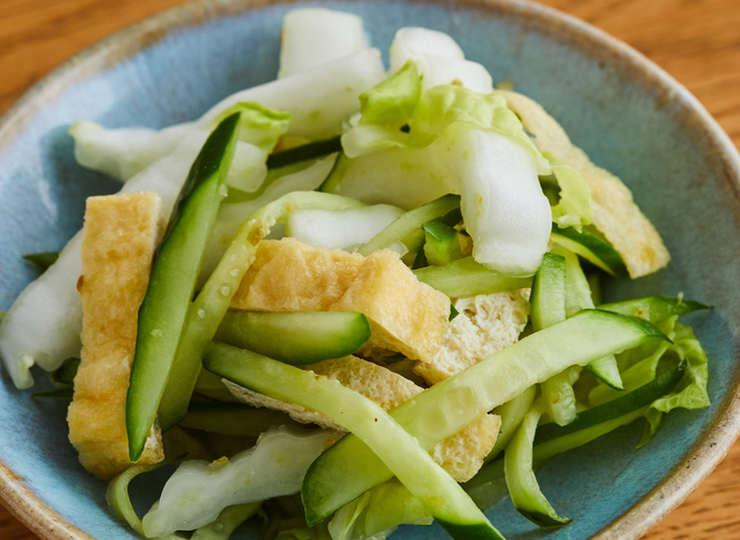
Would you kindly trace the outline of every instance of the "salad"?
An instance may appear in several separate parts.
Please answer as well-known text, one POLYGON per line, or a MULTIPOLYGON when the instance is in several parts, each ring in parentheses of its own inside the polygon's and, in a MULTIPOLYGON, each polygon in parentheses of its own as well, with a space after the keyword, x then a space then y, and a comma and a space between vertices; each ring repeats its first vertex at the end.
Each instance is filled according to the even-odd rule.
POLYGON ((535 472, 553 457, 643 417, 647 420, 640 446, 646 445, 668 411, 707 407, 707 356, 691 330, 677 319, 707 306, 681 297, 654 296, 611 303, 601 303, 599 281, 604 274, 621 279, 638 278, 663 268, 671 259, 659 235, 617 177, 593 164, 540 105, 504 84, 496 88, 485 66, 469 61, 450 35, 421 28, 401 28, 391 46, 388 73, 356 15, 320 9, 295 9, 285 16, 278 80, 230 95, 197 120, 158 131, 143 128, 109 129, 85 120, 71 127, 78 164, 113 176, 123 183, 119 194, 88 198, 84 227, 59 254, 31 254, 26 257, 46 270, 19 297, 0 323, 0 357, 17 388, 33 387, 32 366, 48 371, 56 390, 35 395, 68 400, 69 437, 85 470, 109 482, 107 500, 113 511, 144 538, 226 539, 248 518, 260 519, 265 539, 386 539, 399 525, 439 523, 454 539, 504 538, 483 512, 507 494, 523 516, 542 528, 569 524, 541 490, 535 472), (132 479, 165 465, 175 468, 156 502, 143 517, 135 512, 127 489, 132 479))

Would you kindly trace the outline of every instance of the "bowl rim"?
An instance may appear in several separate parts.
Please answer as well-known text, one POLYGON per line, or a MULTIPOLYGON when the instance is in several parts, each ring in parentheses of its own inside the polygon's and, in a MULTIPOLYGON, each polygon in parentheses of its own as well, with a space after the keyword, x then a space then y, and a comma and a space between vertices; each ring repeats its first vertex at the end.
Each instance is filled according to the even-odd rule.
MULTIPOLYGON (((660 67, 632 47, 590 24, 555 9, 526 0, 455 0, 455 4, 516 18, 524 28, 534 28, 562 42, 571 42, 582 50, 588 45, 588 55, 607 57, 657 91, 666 99, 679 100, 686 119, 704 132, 706 144, 719 151, 729 188, 735 199, 740 201, 740 155, 731 140, 695 96, 660 67)), ((211 19, 240 14, 271 4, 291 3, 291 0, 195 0, 159 12, 131 24, 80 51, 37 82, 0 117, 0 145, 24 129, 37 113, 37 100, 45 104, 57 99, 70 83, 93 76, 155 43, 173 30, 199 25, 211 19)), ((595 540, 633 540, 643 535, 686 499, 723 459, 740 435, 740 385, 736 385, 734 396, 726 396, 704 440, 694 445, 683 460, 645 496, 590 539, 595 540)), ((96 540, 68 522, 42 501, 10 467, 0 460, 0 502, 30 530, 44 540, 96 540)), ((411 0, 418 3, 451 4, 445 0, 411 0)))

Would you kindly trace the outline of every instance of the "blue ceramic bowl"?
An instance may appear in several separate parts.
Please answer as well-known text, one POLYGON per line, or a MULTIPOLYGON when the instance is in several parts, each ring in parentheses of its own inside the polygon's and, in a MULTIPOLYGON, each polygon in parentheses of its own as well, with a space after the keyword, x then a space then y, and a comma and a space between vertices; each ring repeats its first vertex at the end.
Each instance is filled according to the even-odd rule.
MULTIPOLYGON (((636 538, 685 498, 725 454, 738 434, 740 402, 735 401, 739 382, 740 304, 735 286, 740 280, 740 160, 733 146, 697 101, 666 74, 631 49, 579 21, 535 5, 494 0, 456 4, 358 0, 316 3, 362 15, 376 45, 386 51, 396 29, 410 24, 446 31, 456 38, 470 59, 483 63, 498 81, 507 81, 545 106, 597 163, 615 172, 629 185, 642 208, 661 233, 674 259, 667 269, 634 282, 609 284, 607 292, 610 298, 652 294, 683 294, 714 306, 714 310, 693 316, 690 321, 709 354, 711 408, 671 413, 647 447, 635 450, 641 426, 629 426, 557 459, 539 474, 545 492, 561 513, 575 520, 560 530, 539 531, 517 514, 507 497, 488 513, 507 538, 636 538)), ((0 130, 0 309, 6 309, 37 273, 19 257, 24 253, 59 250, 81 225, 85 196, 116 191, 116 182, 76 166, 67 129, 76 119, 91 119, 110 127, 142 125, 158 128, 197 117, 213 103, 238 90, 273 79, 277 68, 282 15, 297 4, 265 1, 227 0, 192 3, 139 23, 82 53, 34 88, 4 118, 0 130)), ((0 386, 0 491, 5 503, 42 538, 82 538, 127 539, 136 537, 113 517, 105 502, 105 484, 83 471, 68 440, 63 404, 31 398, 29 392, 16 391, 4 372, 0 386)), ((393 537, 399 540, 447 538, 440 527, 404 527, 393 537)), ((154 489, 143 484, 138 490, 141 504, 156 497, 154 489)), ((256 532, 244 530, 238 538, 256 538, 256 532)))

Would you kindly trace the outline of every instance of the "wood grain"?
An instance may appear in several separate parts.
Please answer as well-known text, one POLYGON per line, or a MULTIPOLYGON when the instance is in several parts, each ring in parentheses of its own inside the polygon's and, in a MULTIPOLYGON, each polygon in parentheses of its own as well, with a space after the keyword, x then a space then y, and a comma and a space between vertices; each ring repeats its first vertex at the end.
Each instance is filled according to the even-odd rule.
MULTIPOLYGON (((740 148, 740 0, 544 0, 543 3, 589 22, 631 45, 657 63, 698 97, 736 144, 740 148)), ((0 0, 0 113, 4 111, 34 83, 62 62, 92 43, 132 22, 179 3, 174 0, 0 0)), ((645 536, 645 540, 707 540, 740 538, 740 444, 736 444, 722 464, 682 505, 645 536)), ((31 540, 37 538, 0 506, 0 538, 7 540, 31 540)))

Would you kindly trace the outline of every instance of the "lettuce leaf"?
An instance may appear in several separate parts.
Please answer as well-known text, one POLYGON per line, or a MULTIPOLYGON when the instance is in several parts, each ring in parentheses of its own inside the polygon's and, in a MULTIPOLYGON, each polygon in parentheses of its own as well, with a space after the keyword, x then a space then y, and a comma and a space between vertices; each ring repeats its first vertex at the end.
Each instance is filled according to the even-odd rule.
POLYGON ((583 226, 592 224, 593 218, 593 211, 591 207, 591 197, 589 189, 582 175, 574 168, 567 165, 551 154, 542 153, 549 162, 552 172, 551 178, 556 182, 559 189, 558 201, 552 208, 552 219, 560 228, 573 227, 580 232, 583 226))
POLYGON ((106 129, 92 122, 79 122, 72 126, 70 132, 75 140, 75 155, 80 165, 112 175, 124 181, 175 149, 183 138, 194 132, 209 130, 218 117, 233 107, 243 103, 261 104, 272 109, 291 112, 288 134, 315 140, 325 139, 340 133, 347 118, 359 110, 358 95, 386 78, 378 49, 366 49, 345 58, 317 66, 307 71, 238 92, 226 98, 214 106, 199 119, 158 130, 146 128, 106 129))
MULTIPOLYGON (((351 162, 342 168, 343 178, 331 178, 336 192, 355 197, 367 182, 354 182, 354 192, 347 193, 345 181, 354 174, 357 180, 368 171, 389 170, 392 174, 375 176, 373 181, 388 187, 388 193, 404 193, 399 186, 438 196, 440 191, 461 194, 462 212, 466 227, 474 242, 474 258, 491 269, 510 275, 532 275, 539 266, 548 242, 552 217, 551 209, 537 178, 538 174, 551 174, 550 165, 526 134, 517 116, 509 110, 505 99, 497 95, 481 94, 456 85, 437 86, 419 93, 419 76, 412 62, 383 83, 363 94, 363 113, 342 137, 342 145, 347 158, 362 158, 361 170, 354 169, 351 162), (391 153, 396 167, 384 166, 391 153)), ((385 200, 372 202, 383 202, 403 207, 404 201, 385 200)))
POLYGON ((648 422, 639 445, 643 445, 652 437, 659 425, 663 415, 677 408, 682 408, 692 410, 706 407, 710 405, 707 389, 708 374, 707 357, 706 353, 690 328, 677 323, 673 340, 674 344, 673 348, 681 360, 686 362, 686 369, 683 377, 675 389, 668 395, 655 401, 644 415, 648 422))
POLYGON ((423 77, 421 86, 426 89, 443 84, 458 84, 487 95, 493 88, 491 76, 483 65, 465 59, 464 53, 457 43, 448 35, 442 32, 418 27, 406 27, 398 30, 389 51, 391 69, 390 73, 395 73, 410 60, 414 61, 423 77))

